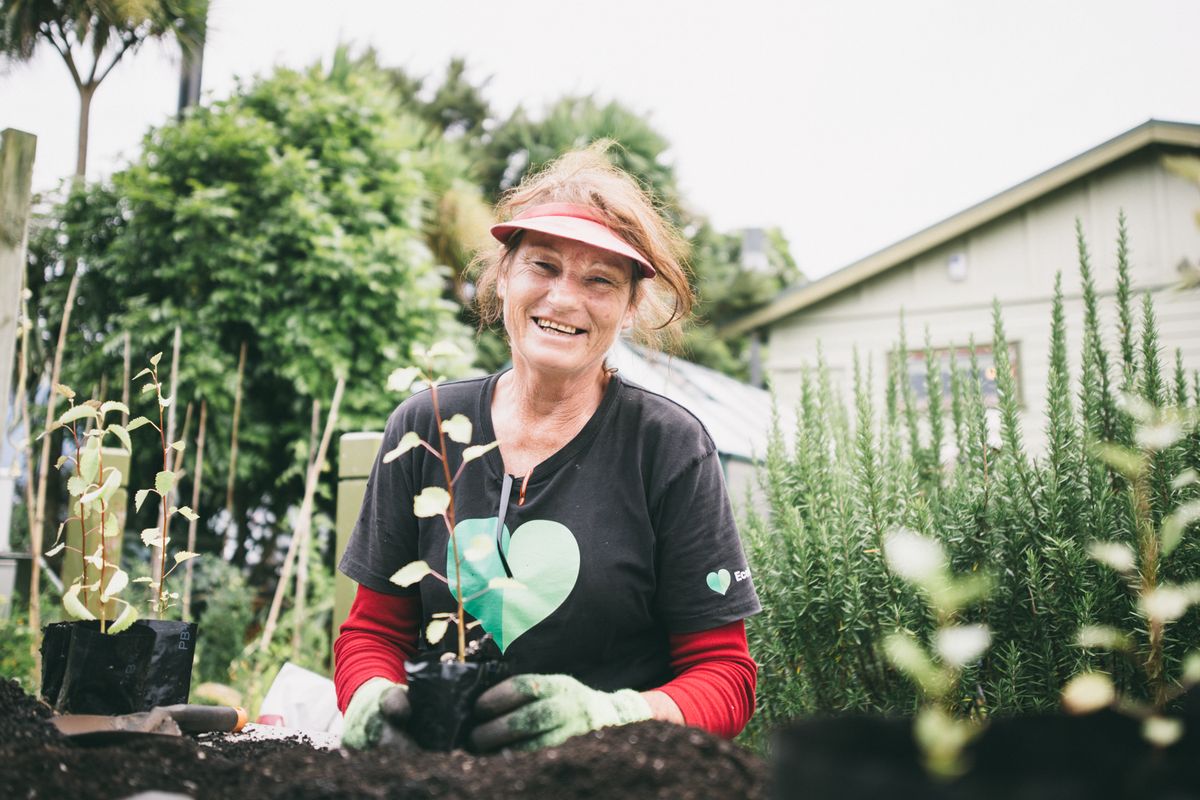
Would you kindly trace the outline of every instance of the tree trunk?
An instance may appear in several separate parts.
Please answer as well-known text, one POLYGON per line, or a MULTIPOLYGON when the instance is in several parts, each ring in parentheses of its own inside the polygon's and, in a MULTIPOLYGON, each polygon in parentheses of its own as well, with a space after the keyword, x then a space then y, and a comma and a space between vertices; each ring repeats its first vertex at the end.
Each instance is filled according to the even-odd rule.
POLYGON ((97 86, 93 84, 87 84, 79 87, 80 103, 80 108, 77 151, 77 161, 75 175, 76 179, 82 179, 86 173, 88 142, 88 130, 90 118, 90 107, 97 86))

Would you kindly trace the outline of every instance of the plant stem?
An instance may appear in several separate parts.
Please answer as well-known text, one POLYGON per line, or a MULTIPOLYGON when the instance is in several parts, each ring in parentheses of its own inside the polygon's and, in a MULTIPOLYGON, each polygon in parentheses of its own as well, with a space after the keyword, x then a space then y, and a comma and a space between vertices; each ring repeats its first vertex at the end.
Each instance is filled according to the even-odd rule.
MULTIPOLYGON (((1139 594, 1144 598, 1157 587, 1157 574, 1160 551, 1158 537, 1152 521, 1148 487, 1144 471, 1132 483, 1134 511, 1137 527, 1139 548, 1140 581, 1139 594)), ((1144 668, 1151 691, 1156 711, 1163 711, 1167 698, 1167 688, 1163 666, 1164 628, 1161 620, 1151 617, 1148 621, 1148 649, 1144 663, 1144 668)))
MULTIPOLYGON (((160 495, 160 506, 162 515, 160 543, 160 556, 155 610, 158 620, 162 619, 165 605, 164 596, 165 591, 167 538, 169 518, 169 492, 160 495)), ((169 470, 169 458, 167 438, 164 428, 163 409, 161 389, 156 367, 152 373, 156 390, 155 392, 159 410, 159 430, 162 449, 163 465, 161 469, 165 472, 169 470)))
POLYGON ((439 447, 449 498, 447 509, 444 519, 449 531, 455 565, 457 612, 457 629, 458 661, 465 661, 466 642, 464 620, 464 602, 462 594, 461 569, 461 561, 455 533, 455 506, 453 482, 450 471, 444 431, 442 429, 442 420, 435 381, 430 380, 431 396, 439 440, 439 447))

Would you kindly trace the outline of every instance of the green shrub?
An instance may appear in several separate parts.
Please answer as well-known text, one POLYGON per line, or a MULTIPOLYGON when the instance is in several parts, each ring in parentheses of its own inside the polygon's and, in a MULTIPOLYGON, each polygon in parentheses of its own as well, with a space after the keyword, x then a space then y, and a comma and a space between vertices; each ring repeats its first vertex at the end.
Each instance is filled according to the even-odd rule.
MULTIPOLYGON (((752 650, 760 664, 759 711, 747 736, 753 742, 769 724, 796 716, 850 711, 913 712, 919 699, 909 683, 888 664, 881 647, 886 634, 905 629, 926 643, 936 624, 912 590, 887 572, 881 551, 884 534, 901 526, 942 540, 956 573, 988 572, 996 584, 988 600, 964 617, 990 626, 994 644, 980 663, 964 674, 959 704, 991 715, 1056 709, 1063 684, 1082 669, 1100 669, 1112 675, 1120 690, 1135 698, 1148 696, 1144 676, 1130 660, 1076 645, 1078 629, 1088 623, 1145 631, 1132 595, 1116 575, 1087 556, 1088 543, 1099 540, 1136 544, 1131 486, 1093 455, 1099 441, 1133 446, 1133 422, 1119 409, 1122 392, 1140 396, 1156 406, 1198 407, 1200 376, 1187 374, 1177 353, 1170 378, 1160 360, 1153 305, 1149 296, 1135 309, 1122 217, 1118 242, 1118 336, 1116 358, 1105 349, 1092 270, 1081 232, 1077 238, 1085 315, 1078 382, 1069 375, 1060 275, 1051 312, 1046 451, 1035 459, 1023 447, 1017 398, 999 305, 994 306, 992 350, 997 374, 999 437, 990 440, 977 364, 952 364, 950 409, 932 403, 919 412, 907 379, 908 352, 903 337, 887 370, 883 409, 873 407, 870 368, 855 362, 852 422, 823 362, 804 376, 790 449, 777 423, 762 478, 770 514, 751 517, 746 524, 747 545, 765 611, 748 623, 752 650), (955 446, 952 463, 941 463, 942 440, 955 446)), ((1200 465, 1200 436, 1194 431, 1175 445, 1155 454, 1150 465, 1150 513, 1156 526, 1173 507, 1200 495, 1196 484, 1171 486, 1175 475, 1200 465)), ((1193 609, 1168 630, 1167 671, 1174 675, 1187 648, 1200 640, 1200 615, 1193 609)), ((1164 564, 1159 578, 1171 582, 1200 576, 1200 544, 1187 537, 1164 564)), ((927 346, 928 386, 940 386, 938 367, 927 346)))

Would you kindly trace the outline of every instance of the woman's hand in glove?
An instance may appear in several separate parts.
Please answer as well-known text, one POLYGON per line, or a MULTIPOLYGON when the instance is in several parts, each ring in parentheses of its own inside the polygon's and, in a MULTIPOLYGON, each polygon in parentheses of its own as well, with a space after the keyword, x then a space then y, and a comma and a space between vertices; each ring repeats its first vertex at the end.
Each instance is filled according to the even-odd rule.
POLYGON ((505 747, 528 750, 557 745, 571 737, 604 727, 652 719, 652 711, 646 700, 637 691, 626 689, 610 693, 591 689, 568 675, 548 675, 526 674, 509 678, 483 693, 475 704, 476 716, 486 721, 475 728, 471 735, 471 743, 477 751, 485 752, 505 747))
POLYGON ((382 677, 377 677, 367 681, 355 691, 345 712, 342 742, 345 747, 361 750, 383 747, 403 751, 419 749, 407 732, 407 722, 411 711, 407 695, 407 687, 382 677))

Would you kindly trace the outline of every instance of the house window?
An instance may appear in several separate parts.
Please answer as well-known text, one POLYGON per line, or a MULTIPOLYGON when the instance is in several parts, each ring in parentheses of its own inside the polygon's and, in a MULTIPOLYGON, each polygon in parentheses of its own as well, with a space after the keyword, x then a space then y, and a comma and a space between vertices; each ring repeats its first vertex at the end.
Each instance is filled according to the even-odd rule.
MULTIPOLYGON (((951 359, 956 361, 960 376, 969 378, 970 368, 970 348, 963 346, 934 348, 934 362, 940 364, 941 384, 940 390, 942 407, 949 408, 952 400, 951 377, 951 359)), ((979 375, 985 406, 994 407, 999 404, 996 367, 991 345, 977 345, 975 349, 979 375)), ((930 389, 927 383, 926 353, 922 350, 910 352, 908 362, 908 379, 917 401, 918 408, 923 410, 929 407, 930 389)), ((1019 342, 1008 345, 1011 370, 1016 383, 1018 404, 1023 405, 1020 374, 1019 342)))

